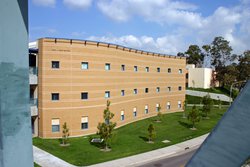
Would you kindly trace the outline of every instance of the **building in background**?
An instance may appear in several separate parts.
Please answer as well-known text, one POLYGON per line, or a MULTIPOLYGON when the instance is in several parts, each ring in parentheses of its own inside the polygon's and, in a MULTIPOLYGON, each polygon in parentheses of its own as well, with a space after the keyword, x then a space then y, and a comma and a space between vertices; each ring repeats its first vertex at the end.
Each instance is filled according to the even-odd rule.
POLYGON ((111 100, 111 105, 110 110, 115 114, 114 121, 117 122, 118 127, 136 121, 157 115, 159 104, 163 113, 169 112, 182 111, 182 105, 185 98, 185 75, 186 59, 182 57, 164 55, 125 47, 118 45, 92 41, 63 39, 49 38, 43 38, 30 45, 30 71, 31 75, 36 75, 38 81, 30 85, 31 93, 31 101, 34 106, 38 106, 36 112, 32 116, 32 125, 34 134, 44 138, 57 138, 62 136, 62 126, 66 121, 70 130, 70 136, 81 136, 89 134, 96 133, 98 122, 103 122, 103 110, 105 109, 107 100, 111 100))
POLYGON ((214 75, 213 76, 213 72, 212 68, 195 68, 195 65, 193 64, 188 64, 186 67, 187 70, 186 75, 186 86, 192 88, 202 88, 206 89, 211 87, 214 75))

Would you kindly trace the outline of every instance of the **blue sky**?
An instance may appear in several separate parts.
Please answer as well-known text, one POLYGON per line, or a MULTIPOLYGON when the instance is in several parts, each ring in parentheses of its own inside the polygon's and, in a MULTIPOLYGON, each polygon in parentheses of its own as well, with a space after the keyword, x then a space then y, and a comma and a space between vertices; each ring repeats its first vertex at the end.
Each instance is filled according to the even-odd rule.
POLYGON ((30 42, 39 38, 46 37, 52 37, 78 39, 87 39, 113 43, 135 48, 169 54, 175 54, 186 51, 189 45, 194 44, 202 45, 211 43, 215 36, 222 36, 229 41, 234 50, 234 53, 241 53, 245 50, 250 49, 250 0, 185 0, 181 1, 169 0, 29 0, 29 18, 30 42))

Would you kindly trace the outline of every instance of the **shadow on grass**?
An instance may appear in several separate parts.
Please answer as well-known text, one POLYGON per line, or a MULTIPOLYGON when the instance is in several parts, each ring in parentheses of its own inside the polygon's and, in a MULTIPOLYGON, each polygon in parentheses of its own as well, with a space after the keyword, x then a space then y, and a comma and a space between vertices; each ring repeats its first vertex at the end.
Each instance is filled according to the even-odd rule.
POLYGON ((222 117, 224 114, 225 113, 218 113, 216 114, 222 117))
POLYGON ((181 121, 178 121, 180 125, 181 125, 187 128, 191 128, 193 126, 189 123, 181 121))
POLYGON ((143 136, 140 136, 138 137, 144 141, 148 141, 148 138, 143 136))

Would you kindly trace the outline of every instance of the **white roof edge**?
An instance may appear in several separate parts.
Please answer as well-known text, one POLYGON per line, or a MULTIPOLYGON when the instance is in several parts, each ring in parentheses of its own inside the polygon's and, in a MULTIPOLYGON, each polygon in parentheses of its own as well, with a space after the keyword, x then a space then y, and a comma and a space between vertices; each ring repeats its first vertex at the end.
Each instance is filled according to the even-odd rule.
POLYGON ((29 49, 38 49, 38 42, 36 41, 32 42, 29 42, 29 49))

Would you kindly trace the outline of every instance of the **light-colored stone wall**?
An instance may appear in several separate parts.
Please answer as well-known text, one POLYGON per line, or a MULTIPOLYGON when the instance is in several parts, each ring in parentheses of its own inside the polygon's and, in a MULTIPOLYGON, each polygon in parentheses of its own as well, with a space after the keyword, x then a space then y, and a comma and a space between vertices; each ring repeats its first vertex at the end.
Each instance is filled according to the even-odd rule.
POLYGON ((156 104, 161 104, 162 112, 167 112, 182 111, 178 107, 178 101, 184 102, 185 98, 185 58, 164 56, 124 48, 120 46, 94 42, 62 39, 50 39, 47 38, 39 40, 39 76, 38 80, 39 90, 39 100, 38 104, 39 110, 39 136, 46 138, 52 138, 61 137, 62 125, 66 121, 70 130, 70 136, 81 136, 96 132, 98 122, 103 122, 103 110, 105 109, 107 100, 111 100, 111 105, 110 109, 115 115, 113 121, 117 122, 118 126, 156 115, 156 104), (60 119, 60 132, 52 133, 51 120, 55 118, 60 119), (81 116, 88 116, 88 130, 81 130, 81 116), (51 69, 51 61, 60 61, 60 69, 51 69), (60 93, 60 101, 51 101, 51 93, 60 93), (81 70, 81 62, 88 62, 89 66, 88 70, 81 70), (88 100, 81 100, 81 92, 88 92, 88 100), (105 63, 111 63, 111 71, 105 71, 105 63), (105 91, 110 91, 111 97, 108 99, 104 98, 105 91), (149 114, 144 114, 145 105, 149 106, 149 114), (133 117, 133 108, 137 107, 137 117, 133 117), (121 122, 121 111, 124 111, 125 116, 125 120, 121 122), (167 102, 171 102, 171 111, 166 109, 167 102), (121 65, 125 65, 125 71, 121 71, 121 65), (134 66, 138 66, 138 72, 134 72, 134 66), (170 85, 172 89, 170 93, 166 90, 170 85), (125 96, 121 96, 121 90, 125 90, 125 96), (133 93, 133 89, 138 89, 138 94, 133 93), (160 92, 156 93, 156 87, 160 87, 160 92), (149 88, 149 93, 144 92, 145 88, 149 88), (149 67, 149 72, 145 72, 145 67, 149 67), (160 67, 161 73, 157 72, 157 67, 160 67), (168 68, 171 68, 172 72, 168 74, 168 68), (177 90, 179 86, 183 87, 181 91, 177 90), (179 69, 182 69, 182 74, 179 74, 179 69))
POLYGON ((189 68, 188 71, 188 87, 199 88, 210 88, 211 84, 212 74, 212 69, 208 68, 189 68))

